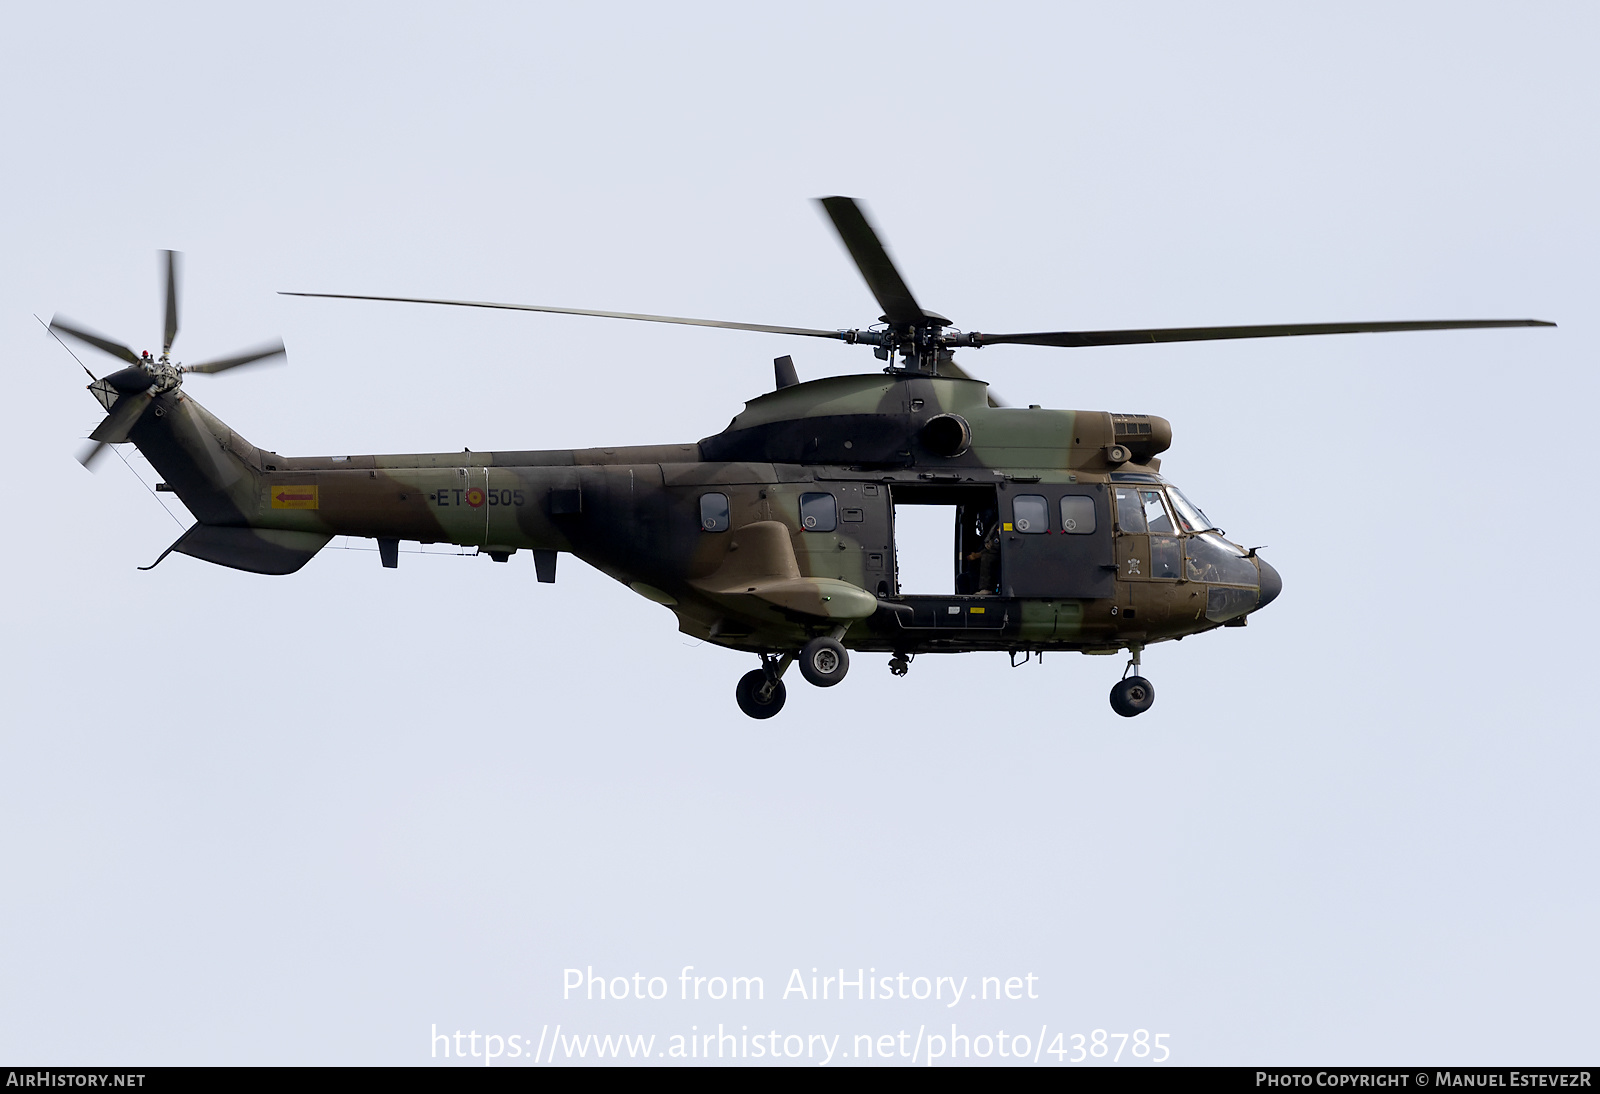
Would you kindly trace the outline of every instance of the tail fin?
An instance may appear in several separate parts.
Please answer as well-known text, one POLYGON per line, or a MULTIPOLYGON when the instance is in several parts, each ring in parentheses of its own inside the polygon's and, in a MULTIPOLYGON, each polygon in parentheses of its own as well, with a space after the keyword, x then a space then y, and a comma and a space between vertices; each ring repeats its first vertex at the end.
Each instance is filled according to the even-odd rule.
POLYGON ((127 435, 199 522, 168 549, 228 567, 256 573, 279 575, 297 571, 332 538, 327 533, 256 528, 250 525, 259 505, 263 467, 260 451, 184 393, 174 391, 157 396, 148 412, 140 416, 127 435))

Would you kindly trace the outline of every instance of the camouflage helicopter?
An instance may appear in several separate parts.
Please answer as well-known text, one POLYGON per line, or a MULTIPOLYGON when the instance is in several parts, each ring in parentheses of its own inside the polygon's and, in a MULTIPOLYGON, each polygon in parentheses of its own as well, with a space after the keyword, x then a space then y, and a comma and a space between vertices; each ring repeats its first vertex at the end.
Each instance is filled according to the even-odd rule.
POLYGON ((283 356, 282 342, 196 365, 176 364, 170 354, 178 328, 176 257, 165 251, 165 339, 156 358, 57 317, 50 329, 120 358, 127 366, 88 385, 107 412, 82 460, 87 465, 107 444, 133 442, 197 520, 151 567, 173 551, 240 570, 276 576, 296 572, 335 536, 374 538, 383 567, 397 567, 401 541, 471 547, 499 563, 526 549, 542 582, 554 582, 559 554, 568 551, 675 614, 683 633, 760 658, 735 688, 738 706, 752 718, 770 718, 785 704, 784 674, 793 663, 813 686, 832 687, 849 671, 849 650, 887 652, 892 673, 903 677, 916 654, 1004 650, 1015 660, 1052 650, 1131 656, 1109 699, 1116 713, 1130 718, 1150 708, 1156 693, 1140 669, 1146 645, 1238 625, 1279 597, 1283 580, 1265 559, 1231 541, 1159 469, 1173 429, 1158 415, 1006 407, 954 362, 953 350, 1000 345, 1071 347, 1346 333, 1554 325, 1536 320, 1454 320, 994 334, 963 331, 917 302, 856 200, 831 196, 820 203, 883 312, 879 324, 865 329, 815 329, 534 305, 324 293, 286 295, 508 309, 715 327, 835 340, 872 347, 883 373, 800 381, 790 356, 775 359, 775 389, 751 399, 725 430, 694 443, 568 450, 289 457, 252 445, 183 392, 185 374, 218 372, 283 356), (896 519, 909 506, 941 506, 952 517, 948 586, 939 591, 902 589, 896 519))

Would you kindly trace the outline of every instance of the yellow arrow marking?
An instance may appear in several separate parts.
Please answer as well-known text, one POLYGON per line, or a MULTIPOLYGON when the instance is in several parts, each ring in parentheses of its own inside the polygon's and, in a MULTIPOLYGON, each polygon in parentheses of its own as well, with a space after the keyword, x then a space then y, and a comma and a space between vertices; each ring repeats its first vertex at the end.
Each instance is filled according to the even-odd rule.
POLYGON ((309 509, 314 510, 318 508, 318 489, 316 485, 280 485, 271 488, 271 508, 276 509, 309 509))

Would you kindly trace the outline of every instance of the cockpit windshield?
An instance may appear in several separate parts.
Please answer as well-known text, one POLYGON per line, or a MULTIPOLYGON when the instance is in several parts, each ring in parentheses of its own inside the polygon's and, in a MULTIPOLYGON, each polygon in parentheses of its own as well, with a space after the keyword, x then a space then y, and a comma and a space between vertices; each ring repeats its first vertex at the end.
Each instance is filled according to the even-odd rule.
POLYGON ((1175 487, 1168 485, 1167 490, 1182 531, 1196 533, 1214 529, 1215 525, 1209 519, 1198 507, 1194 505, 1175 487))
POLYGON ((1188 558, 1188 575, 1191 580, 1214 583, 1259 586, 1260 580, 1256 566, 1246 551, 1214 533, 1206 533, 1186 540, 1186 551, 1188 558))

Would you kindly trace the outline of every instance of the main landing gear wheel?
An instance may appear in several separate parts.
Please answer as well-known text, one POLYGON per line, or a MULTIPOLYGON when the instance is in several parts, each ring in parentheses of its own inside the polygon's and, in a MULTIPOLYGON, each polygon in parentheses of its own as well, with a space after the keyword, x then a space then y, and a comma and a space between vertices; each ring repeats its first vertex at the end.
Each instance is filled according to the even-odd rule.
POLYGON ((786 698, 786 689, 781 679, 772 678, 766 669, 755 669, 747 673, 739 680, 736 690, 736 699, 741 710, 751 718, 764 719, 773 717, 783 708, 786 698))
POLYGON ((800 671, 807 681, 817 687, 830 687, 843 680, 848 671, 849 661, 846 649, 836 638, 821 636, 812 639, 802 647, 798 660, 800 671))
POLYGON ((1134 676, 1119 681, 1110 691, 1110 704, 1116 713, 1124 717, 1133 717, 1146 711, 1153 705, 1155 694, 1154 686, 1146 679, 1141 676, 1134 676))

